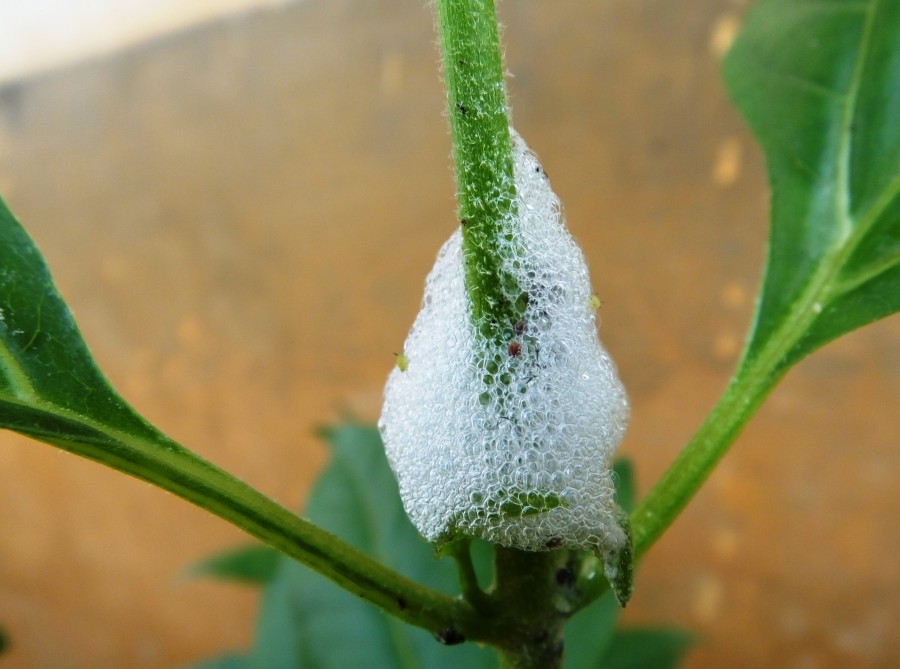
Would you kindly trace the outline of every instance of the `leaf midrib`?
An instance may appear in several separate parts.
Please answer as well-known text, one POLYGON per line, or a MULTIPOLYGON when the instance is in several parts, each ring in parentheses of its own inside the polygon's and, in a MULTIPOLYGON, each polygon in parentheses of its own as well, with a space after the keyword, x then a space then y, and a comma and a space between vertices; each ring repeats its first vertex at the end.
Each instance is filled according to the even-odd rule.
MULTIPOLYGON (((8 346, 0 346, 0 367, 26 386, 25 390, 13 384, 13 389, 20 392, 0 392, 0 401, 14 404, 81 427, 105 437, 109 444, 119 444, 129 450, 139 451, 142 447, 153 449, 156 458, 173 455, 182 448, 147 423, 144 433, 126 431, 112 426, 66 408, 41 396, 31 383, 26 371, 11 354, 8 346)), ((61 433, 47 436, 54 437, 54 443, 87 444, 85 440, 76 435, 61 433)), ((179 462, 169 462, 178 468, 179 462)))
POLYGON ((847 259, 900 189, 900 177, 894 180, 886 191, 854 225, 850 210, 850 160, 853 134, 850 129, 855 115, 859 90, 870 44, 876 9, 881 0, 872 0, 865 11, 866 19, 857 54, 857 59, 843 108, 835 193, 834 213, 840 234, 829 252, 824 255, 805 287, 789 310, 780 327, 774 331, 751 362, 748 355, 753 349, 752 343, 745 351, 745 356, 739 367, 742 374, 767 376, 775 373, 790 351, 809 329, 827 304, 844 294, 839 288, 843 285, 835 281, 847 259))
POLYGON ((850 201, 851 157, 853 142, 852 126, 855 119, 860 87, 865 69, 875 16, 881 0, 872 0, 865 12, 866 20, 857 60, 844 107, 839 153, 838 174, 839 187, 836 191, 835 212, 843 234, 837 249, 830 274, 832 289, 818 301, 829 302, 848 293, 860 285, 884 272, 900 261, 900 253, 880 262, 871 264, 856 275, 839 282, 835 279, 848 258, 867 235, 894 199, 900 196, 900 174, 894 177, 868 209, 859 216, 855 223, 850 211, 850 201))
POLYGON ((865 24, 849 88, 843 106, 843 115, 841 121, 841 132, 838 153, 838 170, 835 209, 838 219, 839 229, 844 242, 854 233, 850 213, 850 181, 851 177, 850 160, 853 144, 852 126, 856 111, 863 72, 866 64, 875 11, 879 0, 873 0, 864 12, 865 24))
POLYGON ((35 403, 39 402, 39 397, 26 370, 20 365, 18 360, 5 342, 0 347, 0 368, 9 383, 9 387, 13 390, 12 396, 15 400, 35 403))

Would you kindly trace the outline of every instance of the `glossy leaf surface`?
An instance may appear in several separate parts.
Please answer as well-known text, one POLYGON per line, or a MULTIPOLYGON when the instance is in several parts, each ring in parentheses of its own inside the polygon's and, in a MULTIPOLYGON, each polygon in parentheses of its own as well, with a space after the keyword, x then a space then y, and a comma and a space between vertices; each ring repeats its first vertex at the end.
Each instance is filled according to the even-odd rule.
POLYGON ((741 33, 726 60, 724 74, 731 94, 765 151, 772 191, 772 222, 767 268, 759 307, 745 361, 749 365, 759 358, 774 375, 830 340, 900 309, 900 70, 900 3, 893 0, 761 0, 751 8, 741 33))

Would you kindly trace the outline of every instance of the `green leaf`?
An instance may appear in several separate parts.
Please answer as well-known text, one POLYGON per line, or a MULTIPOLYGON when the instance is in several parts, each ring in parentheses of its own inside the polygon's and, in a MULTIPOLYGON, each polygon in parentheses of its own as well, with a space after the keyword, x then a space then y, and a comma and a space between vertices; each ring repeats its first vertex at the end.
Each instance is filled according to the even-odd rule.
POLYGON ((212 577, 218 579, 235 581, 255 585, 264 585, 274 578, 279 563, 280 553, 274 549, 263 545, 249 545, 228 550, 213 556, 193 566, 185 574, 190 577, 212 577))
POLYGON ((735 377, 705 422, 632 515, 636 556, 644 554, 679 514, 789 367, 817 348, 848 332, 900 309, 900 123, 897 119, 900 99, 900 4, 894 0, 759 0, 749 12, 743 28, 725 62, 724 75, 731 94, 761 144, 766 157, 772 194, 772 216, 767 266, 753 326, 735 377))
POLYGON ((621 611, 619 604, 611 592, 609 592, 575 615, 565 626, 564 659, 565 669, 595 669, 601 667, 600 660, 604 657, 615 632, 615 626, 621 611))
POLYGON ((33 437, 157 485, 219 516, 400 618, 431 629, 466 615, 469 607, 447 596, 405 579, 319 528, 303 520, 254 489, 177 444, 149 424, 121 399, 96 367, 66 305, 55 288, 43 258, 4 202, 0 199, 0 426, 33 437), (396 598, 403 596, 408 606, 399 611, 396 598))
POLYGON ((126 435, 135 435, 164 449, 177 451, 178 447, 147 423, 118 396, 95 365, 78 331, 71 314, 56 290, 42 257, 2 200, 0 200, 0 426, 58 445, 62 442, 80 442, 92 448, 121 448, 120 439, 126 435))
POLYGON ((162 486, 207 508, 214 506, 208 501, 201 501, 205 493, 220 497, 237 492, 243 485, 236 481, 226 481, 226 475, 168 438, 138 415, 115 391, 96 366, 67 307, 55 287, 43 258, 4 202, 0 198, 0 426, 49 443, 162 486))
MULTIPOLYGON (((270 669, 297 669, 304 666, 325 669, 363 666, 377 669, 427 667, 468 667, 486 669, 497 666, 492 652, 469 643, 451 647, 440 645, 432 635, 383 614, 295 563, 283 559, 273 582, 265 589, 253 655, 258 666, 270 669)), ((305 511, 308 517, 403 574, 444 592, 456 594, 459 588, 455 566, 451 559, 435 560, 431 545, 420 537, 403 510, 396 481, 386 461, 379 434, 375 428, 347 425, 325 431, 332 450, 332 459, 315 486, 305 511)), ((489 552, 477 551, 472 554, 477 563, 490 560, 489 552)), ((480 572, 491 569, 489 564, 475 566, 480 572)), ((452 630, 445 635, 452 639, 452 630)))
POLYGON ((4 628, 0 627, 0 654, 3 654, 9 647, 9 640, 4 628))
POLYGON ((623 629, 615 633, 602 660, 593 665, 597 669, 674 669, 688 650, 692 642, 690 635, 681 631, 669 629, 623 629))
POLYGON ((896 114, 900 104, 900 4, 896 0, 759 0, 749 13, 742 31, 725 62, 724 75, 732 97, 745 116, 766 155, 772 191, 771 237, 766 274, 752 334, 745 356, 745 368, 758 363, 768 374, 777 375, 812 351, 839 336, 900 309, 900 123, 896 114))

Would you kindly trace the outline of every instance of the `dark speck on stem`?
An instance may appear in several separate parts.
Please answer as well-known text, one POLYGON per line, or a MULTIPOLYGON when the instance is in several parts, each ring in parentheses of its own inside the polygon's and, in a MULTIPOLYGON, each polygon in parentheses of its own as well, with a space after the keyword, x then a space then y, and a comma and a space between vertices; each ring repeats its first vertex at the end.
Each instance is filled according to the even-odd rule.
POLYGON ((562 658, 564 650, 564 644, 562 640, 557 642, 550 648, 548 660, 553 663, 558 662, 562 658))
POLYGON ((556 580, 559 585, 565 587, 570 588, 574 586, 576 580, 575 575, 574 566, 570 561, 566 566, 559 569, 556 573, 556 580))
POLYGON ((453 628, 446 628, 434 634, 436 639, 441 643, 445 645, 455 645, 465 642, 465 637, 460 632, 453 628))

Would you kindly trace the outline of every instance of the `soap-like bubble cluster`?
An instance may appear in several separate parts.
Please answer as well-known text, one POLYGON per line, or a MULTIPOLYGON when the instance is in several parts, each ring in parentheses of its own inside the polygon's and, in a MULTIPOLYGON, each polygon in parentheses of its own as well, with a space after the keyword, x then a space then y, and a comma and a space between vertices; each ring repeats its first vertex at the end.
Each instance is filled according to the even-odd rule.
POLYGON ((397 476, 405 510, 421 533, 432 542, 458 535, 478 536, 500 545, 527 550, 543 550, 562 546, 610 553, 621 548, 626 538, 617 521, 610 460, 624 433, 629 412, 626 396, 611 359, 599 343, 590 282, 584 256, 564 226, 558 201, 539 162, 520 137, 513 132, 517 216, 508 223, 507 243, 501 251, 502 270, 515 278, 513 293, 503 298, 523 307, 518 319, 498 337, 485 337, 473 322, 465 286, 461 233, 457 230, 440 250, 435 266, 427 279, 422 308, 404 345, 404 365, 393 370, 387 383, 380 427, 389 460, 397 476))

